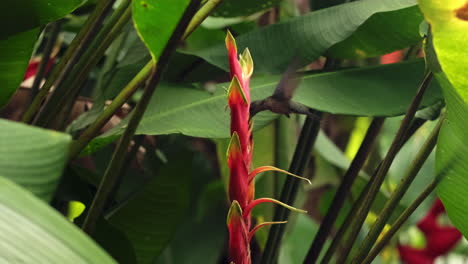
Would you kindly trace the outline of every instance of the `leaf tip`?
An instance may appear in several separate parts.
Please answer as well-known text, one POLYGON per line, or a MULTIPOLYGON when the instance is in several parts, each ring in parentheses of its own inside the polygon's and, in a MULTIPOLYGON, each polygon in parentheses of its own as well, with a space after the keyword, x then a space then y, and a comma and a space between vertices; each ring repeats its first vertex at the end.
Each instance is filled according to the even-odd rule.
POLYGON ((231 155, 236 154, 242 155, 241 152, 241 146, 239 137, 236 131, 234 131, 231 137, 227 150, 226 156, 229 158, 231 155))
POLYGON ((227 224, 229 225, 231 220, 238 218, 242 218, 242 209, 238 201, 236 200, 235 200, 232 202, 227 215, 227 224))
POLYGON ((236 42, 234 37, 228 29, 227 32, 225 40, 226 47, 228 51, 228 53, 232 53, 237 55, 237 47, 236 42))

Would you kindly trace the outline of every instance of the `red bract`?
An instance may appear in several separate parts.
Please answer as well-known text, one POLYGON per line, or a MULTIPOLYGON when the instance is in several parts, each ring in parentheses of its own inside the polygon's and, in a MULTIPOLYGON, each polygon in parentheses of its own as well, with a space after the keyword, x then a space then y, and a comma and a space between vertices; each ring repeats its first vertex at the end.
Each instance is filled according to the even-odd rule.
POLYGON ((228 215, 227 222, 229 233, 229 254, 231 263, 240 264, 250 264, 250 256, 248 231, 242 216, 242 209, 237 201, 233 201, 230 208, 228 215))
POLYGON ((441 226, 437 221, 437 217, 441 214, 445 212, 442 202, 438 199, 437 199, 426 215, 418 222, 417 226, 424 234, 426 238, 426 246, 422 249, 415 249, 408 246, 399 246, 398 248, 401 258, 405 263, 414 264, 426 264, 424 263, 432 264, 437 257, 447 254, 458 242, 462 236, 460 232, 454 227, 441 226))
POLYGON ((267 202, 281 205, 293 210, 302 211, 270 198, 262 198, 254 200, 255 187, 254 186, 254 179, 257 174, 267 171, 279 171, 305 180, 310 182, 309 180, 270 166, 263 166, 251 171, 253 150, 252 131, 252 124, 249 111, 250 107, 250 91, 249 82, 253 72, 253 61, 247 48, 238 58, 236 42, 232 35, 228 32, 226 39, 226 45, 228 52, 229 63, 231 72, 231 82, 228 91, 228 104, 230 109, 231 121, 231 138, 227 153, 228 165, 230 170, 229 191, 229 198, 231 202, 231 206, 228 215, 227 224, 229 231, 229 258, 231 263, 238 264, 251 264, 249 247, 250 241, 256 231, 262 227, 267 225, 285 223, 284 221, 278 222, 264 222, 251 229, 251 210, 258 204, 267 202))

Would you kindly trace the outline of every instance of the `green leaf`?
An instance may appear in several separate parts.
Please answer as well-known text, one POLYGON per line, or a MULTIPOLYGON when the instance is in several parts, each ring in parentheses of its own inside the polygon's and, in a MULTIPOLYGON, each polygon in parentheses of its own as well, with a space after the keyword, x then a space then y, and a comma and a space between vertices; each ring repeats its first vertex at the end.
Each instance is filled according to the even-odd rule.
MULTIPOLYGON (((390 116, 399 115, 405 112, 423 76, 424 66, 422 60, 412 62, 347 70, 337 72, 305 75, 294 96, 294 100, 316 109, 327 112, 338 114, 384 116, 390 116)), ((226 91, 228 84, 219 84, 215 94, 191 88, 172 85, 162 85, 158 88, 158 92, 153 98, 137 130, 137 134, 146 134, 153 135, 179 133, 191 136, 214 138, 229 138, 229 111, 225 109, 227 104, 226 91)), ((253 79, 251 85, 252 100, 262 99, 272 94, 280 77, 262 77, 253 79)), ((422 104, 424 106, 431 105, 443 98, 436 84, 432 84, 427 92, 422 104)), ((273 114, 264 112, 256 116, 254 122, 257 128, 263 127, 278 116, 273 114)), ((102 143, 107 137, 121 134, 126 124, 126 121, 95 140, 91 145, 102 143)))
MULTIPOLYGON (((151 263, 159 255, 169 242, 173 236, 180 222, 186 215, 189 208, 190 192, 190 179, 194 172, 190 165, 192 162, 192 154, 185 151, 170 156, 167 164, 157 171, 157 175, 149 182, 145 185, 143 189, 110 217, 109 222, 114 226, 125 233, 132 243, 136 253, 138 263, 142 264, 151 263)), ((153 165, 156 158, 154 157, 150 161, 153 165)))
POLYGON ((290 233, 286 234, 284 241, 280 249, 279 258, 279 263, 302 263, 306 255, 315 233, 318 231, 318 226, 308 215, 304 214, 297 214, 297 221, 291 228, 290 233))
POLYGON ((5 178, 0 177, 0 242, 0 254, 4 263, 83 263, 115 264, 116 262, 109 256, 87 236, 65 218, 42 201, 12 182, 5 178))
POLYGON ((124 233, 111 225, 105 219, 101 219, 98 223, 96 230, 96 234, 93 235, 93 237, 97 243, 103 247, 112 257, 120 263, 131 264, 137 264, 136 256, 134 251, 133 246, 130 241, 125 235, 124 233))
POLYGON ((260 11, 265 10, 279 4, 282 0, 257 0, 253 1, 249 0, 223 0, 220 6, 215 9, 212 15, 214 16, 229 17, 245 16, 253 14, 260 11))
MULTIPOLYGON (((5 105, 19 86, 24 77, 28 63, 33 51, 34 46, 38 33, 38 29, 37 28, 12 36, 5 38, 7 39, 0 40, 0 82, 2 86, 0 90, 0 109, 5 105)), ((5 25, 4 28, 8 28, 5 25)))
MULTIPOLYGON (((157 264, 165 264, 169 263, 176 264, 199 263, 210 264, 217 264, 226 246, 227 237, 226 218, 227 212, 225 204, 225 194, 223 190, 216 198, 204 201, 204 206, 208 206, 211 210, 207 212, 202 218, 198 219, 193 214, 180 226, 178 231, 171 243, 154 263, 157 264), (194 243, 194 241, 200 241, 200 243, 194 243)), ((200 206, 194 208, 197 212, 201 210, 200 206)))
POLYGON ((430 24, 433 38, 428 40, 428 49, 434 48, 439 64, 431 56, 428 61, 443 90, 446 101, 447 115, 439 136, 436 155, 436 171, 441 180, 438 186, 437 191, 447 211, 448 216, 456 227, 466 236, 468 235, 468 208, 464 205, 468 204, 468 192, 466 187, 468 183, 468 167, 465 159, 468 154, 468 149, 466 145, 468 138, 467 134, 468 128, 468 78, 466 74, 468 70, 468 57, 465 53, 468 49, 468 6, 466 0, 448 0, 444 1, 436 0, 423 0, 418 1, 426 19, 430 24))
POLYGON ((135 27, 141 38, 148 48, 154 60, 157 61, 177 26, 191 0, 143 0, 139 1, 133 1, 132 5, 133 15, 132 15, 135 27))
MULTIPOLYGON (((294 56, 299 55, 301 67, 316 59, 333 46, 343 41, 353 46, 339 46, 331 50, 331 55, 348 56, 354 57, 358 54, 362 55, 366 54, 373 55, 407 47, 419 40, 419 25, 421 21, 420 12, 415 8, 410 8, 416 5, 416 0, 362 0, 336 6, 312 12, 304 16, 292 19, 286 22, 264 27, 237 37, 236 41, 240 50, 248 47, 252 54, 256 72, 284 72, 294 56), (407 30, 394 27, 394 19, 408 19, 408 21, 399 21, 396 26, 406 25, 407 30), (351 37, 356 31, 356 36, 351 37), (364 40, 368 42, 359 43, 364 40)), ((223 42, 218 45, 201 50, 193 54, 203 58, 209 62, 224 69, 228 69, 228 61, 223 42)))
POLYGON ((9 179, 22 186, 44 200, 50 201, 58 183, 67 159, 68 150, 71 139, 69 135, 26 125, 2 119, 0 119, 0 160, 0 174, 9 179))
POLYGON ((420 24, 423 20, 423 17, 417 6, 410 7, 391 12, 379 13, 372 16, 363 24, 349 37, 345 40, 331 47, 326 54, 331 57, 338 58, 364 58, 377 56, 407 47, 422 40, 419 31, 420 24))
POLYGON ((73 11, 82 4, 84 0, 7 0, 2 0, 0 4, 1 15, 0 18, 0 25, 3 25, 0 34, 0 40, 8 36, 21 32, 28 31, 63 17, 73 11))

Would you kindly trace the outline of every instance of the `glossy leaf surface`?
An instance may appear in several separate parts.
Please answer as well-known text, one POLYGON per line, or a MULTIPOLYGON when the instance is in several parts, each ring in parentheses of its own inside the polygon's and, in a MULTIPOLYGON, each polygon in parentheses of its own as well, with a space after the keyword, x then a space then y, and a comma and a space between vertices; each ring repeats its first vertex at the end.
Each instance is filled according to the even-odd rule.
MULTIPOLYGON (((294 96, 294 100, 316 109, 337 114, 381 116, 392 116, 399 115, 405 112, 422 78, 424 67, 423 62, 419 60, 406 63, 354 69, 330 73, 314 74, 306 74, 303 79, 294 96)), ((183 86, 160 86, 158 92, 153 98, 137 131, 138 134, 149 134, 153 135, 179 133, 191 136, 214 138, 225 138, 229 136, 229 113, 226 109, 226 91, 228 84, 220 84, 213 94, 201 90, 183 86)), ((253 79, 251 83, 252 100, 261 99, 271 95, 276 86, 279 79, 278 77, 262 77, 253 79)), ((440 100, 442 96, 435 82, 428 90, 422 105, 430 105, 440 100)), ((254 119, 254 124, 257 128, 265 126, 278 116, 267 112, 257 115, 254 119)), ((98 144, 103 138, 122 133, 125 122, 112 130, 99 138, 93 143, 98 144)))

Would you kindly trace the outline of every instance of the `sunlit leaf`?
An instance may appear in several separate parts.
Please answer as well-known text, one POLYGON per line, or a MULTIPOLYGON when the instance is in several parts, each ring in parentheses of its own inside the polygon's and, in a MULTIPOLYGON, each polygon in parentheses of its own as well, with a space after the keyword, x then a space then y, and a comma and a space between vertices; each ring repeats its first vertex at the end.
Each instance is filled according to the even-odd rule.
POLYGON ((464 160, 468 155, 468 148, 466 144, 468 140, 467 134, 468 128, 468 46, 468 3, 464 0, 419 0, 420 7, 431 27, 433 38, 428 43, 429 52, 433 45, 438 61, 434 61, 434 58, 428 57, 432 69, 443 89, 447 107, 447 116, 439 136, 436 155, 436 172, 442 178, 437 191, 453 224, 466 236, 468 235, 468 224, 466 220, 468 216, 468 209, 465 205, 468 201, 468 176, 468 163, 464 160))

